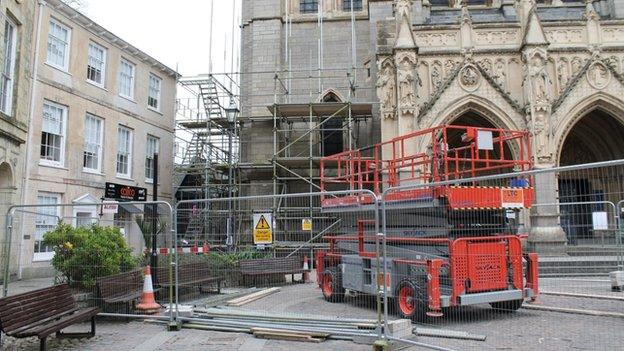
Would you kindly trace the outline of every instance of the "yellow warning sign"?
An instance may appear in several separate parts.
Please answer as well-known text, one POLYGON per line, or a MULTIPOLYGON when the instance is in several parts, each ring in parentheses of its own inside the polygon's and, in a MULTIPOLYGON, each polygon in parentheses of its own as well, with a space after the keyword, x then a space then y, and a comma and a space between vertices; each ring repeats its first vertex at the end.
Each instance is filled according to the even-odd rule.
POLYGON ((303 220, 302 218, 302 224, 301 226, 303 231, 312 231, 312 220, 308 218, 304 218, 303 220))
POLYGON ((259 214, 253 214, 253 238, 254 244, 261 245, 272 244, 272 217, 271 213, 263 213, 259 214))

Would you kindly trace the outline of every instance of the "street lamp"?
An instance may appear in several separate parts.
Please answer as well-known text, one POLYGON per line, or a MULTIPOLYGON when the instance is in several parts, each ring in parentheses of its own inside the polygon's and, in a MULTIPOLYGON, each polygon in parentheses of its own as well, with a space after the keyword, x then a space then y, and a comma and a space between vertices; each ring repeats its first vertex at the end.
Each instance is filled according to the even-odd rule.
POLYGON ((237 117, 240 112, 236 103, 232 97, 231 96, 229 107, 225 108, 224 109, 228 122, 233 123, 235 122, 237 117))

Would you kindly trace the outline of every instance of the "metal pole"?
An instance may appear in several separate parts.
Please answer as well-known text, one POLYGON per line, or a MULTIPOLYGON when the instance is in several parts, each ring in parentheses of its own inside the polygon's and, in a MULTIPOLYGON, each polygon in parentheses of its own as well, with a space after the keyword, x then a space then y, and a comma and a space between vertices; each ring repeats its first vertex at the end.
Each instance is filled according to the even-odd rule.
MULTIPOLYGON (((154 285, 157 285, 158 275, 156 273, 158 265, 157 246, 157 228, 158 222, 157 218, 158 214, 158 204, 154 203, 152 207, 152 246, 151 265, 154 272, 152 277, 154 285)), ((153 201, 158 201, 158 197, 157 193, 158 189, 158 153, 154 153, 153 158, 154 165, 153 186, 153 201)))
POLYGON ((4 266, 3 287, 3 297, 6 297, 8 294, 8 286, 10 277, 10 267, 9 269, 10 261, 11 244, 12 230, 12 211, 10 208, 6 215, 5 220, 5 245, 6 245, 5 249, 3 262, 4 266))

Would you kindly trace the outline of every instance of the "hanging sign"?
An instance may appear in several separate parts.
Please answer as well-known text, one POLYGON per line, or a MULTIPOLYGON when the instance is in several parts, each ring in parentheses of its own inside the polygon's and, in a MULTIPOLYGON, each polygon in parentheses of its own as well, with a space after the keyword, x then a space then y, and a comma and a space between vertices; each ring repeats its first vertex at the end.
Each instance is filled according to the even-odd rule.
POLYGON ((272 217, 271 213, 262 213, 258 214, 253 214, 253 238, 254 244, 259 245, 272 244, 273 240, 272 231, 272 217))
POLYGON ((106 181, 105 188, 105 198, 111 199, 131 201, 147 201, 147 189, 143 188, 107 182, 106 181))
POLYGON ((501 196, 502 202, 501 204, 503 208, 524 208, 524 196, 523 189, 511 188, 502 188, 501 191, 501 196))
POLYGON ((301 224, 302 231, 312 231, 312 220, 309 218, 306 218, 302 219, 302 226, 301 224))
POLYGON ((119 207, 117 202, 109 202, 105 201, 102 205, 102 214, 117 214, 118 212, 118 207, 119 207))

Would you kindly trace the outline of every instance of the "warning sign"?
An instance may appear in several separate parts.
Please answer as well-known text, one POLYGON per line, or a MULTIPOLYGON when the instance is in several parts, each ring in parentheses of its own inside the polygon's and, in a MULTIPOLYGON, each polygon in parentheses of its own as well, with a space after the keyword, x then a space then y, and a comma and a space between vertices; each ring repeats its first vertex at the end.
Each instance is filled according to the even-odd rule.
POLYGON ((272 233, 272 217, 271 213, 264 213, 260 214, 253 214, 253 240, 255 245, 264 244, 272 244, 273 240, 272 233))
POLYGON ((302 226, 302 231, 312 231, 312 220, 308 218, 304 218, 303 220, 302 218, 302 223, 301 228, 302 226))
POLYGON ((508 189, 501 189, 501 193, 502 205, 503 208, 524 208, 524 198, 523 189, 512 189, 506 188, 508 189))

